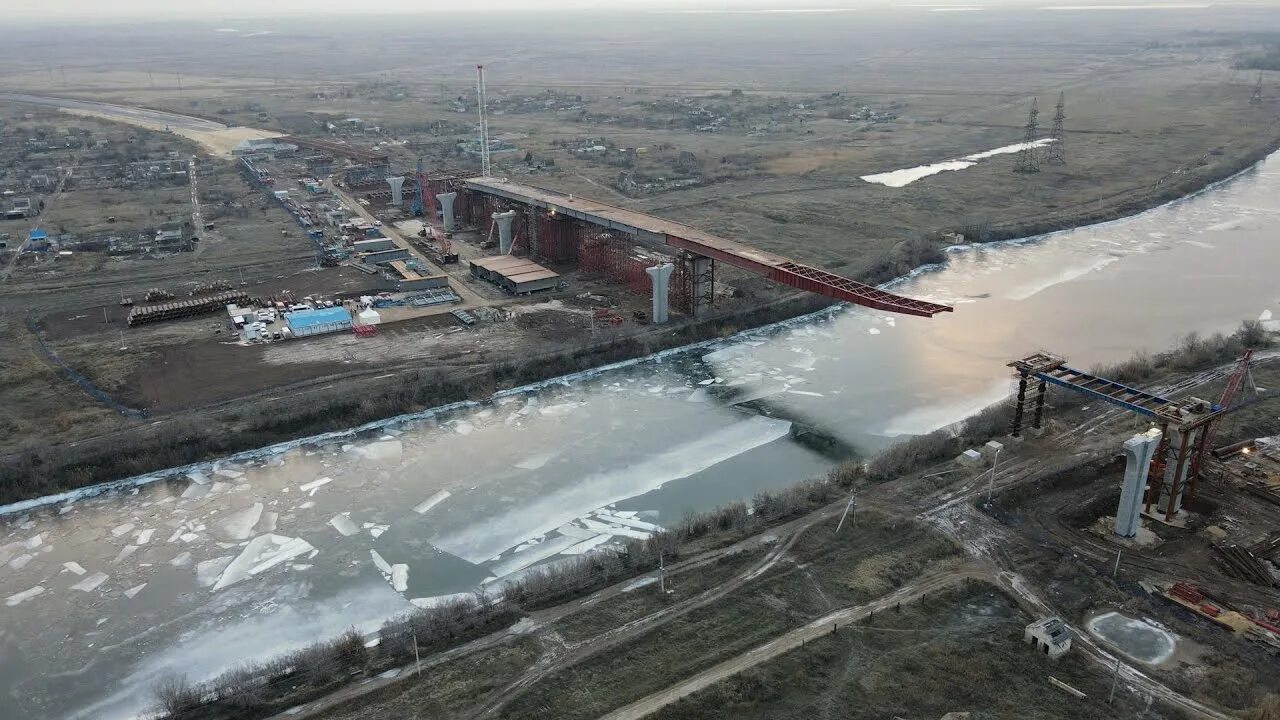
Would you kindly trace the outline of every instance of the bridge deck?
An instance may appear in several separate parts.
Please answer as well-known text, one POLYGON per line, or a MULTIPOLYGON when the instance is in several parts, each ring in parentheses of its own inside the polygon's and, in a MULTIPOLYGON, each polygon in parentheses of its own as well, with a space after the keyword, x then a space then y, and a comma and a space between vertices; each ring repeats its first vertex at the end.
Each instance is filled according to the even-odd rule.
POLYGON ((929 317, 939 312, 952 311, 951 307, 899 296, 780 256, 673 221, 584 198, 495 178, 472 178, 464 182, 468 189, 504 198, 521 204, 571 216, 590 223, 637 235, 641 239, 690 251, 755 273, 790 286, 853 303, 892 312, 929 317))

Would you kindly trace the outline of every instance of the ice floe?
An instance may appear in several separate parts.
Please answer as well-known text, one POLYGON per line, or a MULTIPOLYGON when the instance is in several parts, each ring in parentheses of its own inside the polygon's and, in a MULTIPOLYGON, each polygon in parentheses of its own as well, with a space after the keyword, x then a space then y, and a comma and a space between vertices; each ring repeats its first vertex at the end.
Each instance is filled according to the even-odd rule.
POLYGON ((84 592, 92 592, 109 579, 109 575, 102 572, 97 572, 86 577, 79 582, 71 586, 71 590, 76 590, 84 592))
POLYGON ((413 511, 419 514, 424 514, 452 495, 448 490, 441 490, 432 495, 431 497, 413 508, 413 511))
POLYGON ((351 520, 349 513, 340 513, 329 519, 329 524, 336 530, 345 537, 349 537, 358 533, 360 529, 357 526, 355 522, 351 520))
POLYGON ((314 547, 303 539, 272 534, 264 534, 252 539, 242 552, 224 570, 213 588, 216 591, 244 580, 267 570, 300 555, 314 551, 314 547))
POLYGON ((140 591, 146 587, 147 583, 142 583, 135 586, 124 591, 123 590, 123 594, 126 598, 133 599, 140 591))
POLYGON ((28 600, 38 596, 45 592, 45 588, 41 586, 37 585, 26 590, 9 596, 6 600, 5 605, 11 607, 16 606, 28 600))
POLYGON ((299 486, 299 490, 314 496, 315 492, 321 487, 334 481, 332 477, 322 477, 299 486))
POLYGON ((87 571, 78 563, 73 561, 63 562, 64 569, 78 576, 83 576, 87 571))
POLYGON ((254 527, 261 517, 264 507, 260 501, 250 506, 234 512, 221 519, 218 524, 224 536, 233 540, 246 540, 252 535, 254 527))

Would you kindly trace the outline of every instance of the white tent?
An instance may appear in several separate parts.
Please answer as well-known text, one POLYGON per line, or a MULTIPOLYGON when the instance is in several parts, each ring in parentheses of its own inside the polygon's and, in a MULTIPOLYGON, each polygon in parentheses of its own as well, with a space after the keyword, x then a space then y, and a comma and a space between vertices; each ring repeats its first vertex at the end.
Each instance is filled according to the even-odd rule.
POLYGON ((359 313, 358 316, 359 324, 368 325, 378 325, 381 321, 379 314, 373 308, 367 308, 359 313))

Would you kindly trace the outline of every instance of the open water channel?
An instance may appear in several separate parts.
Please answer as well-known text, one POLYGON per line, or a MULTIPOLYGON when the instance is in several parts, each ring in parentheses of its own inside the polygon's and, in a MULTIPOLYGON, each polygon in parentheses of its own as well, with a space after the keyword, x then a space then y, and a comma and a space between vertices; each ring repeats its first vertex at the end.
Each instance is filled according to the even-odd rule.
POLYGON ((370 630, 391 616, 547 562, 576 555, 671 522, 687 510, 704 509, 822 473, 847 451, 872 452, 899 437, 951 424, 1010 391, 1006 361, 1038 349, 1054 351, 1083 366, 1125 358, 1138 348, 1162 349, 1187 332, 1231 331, 1243 319, 1280 313, 1280 160, 1275 155, 1252 170, 1194 197, 1124 220, 1021 242, 953 250, 945 268, 905 279, 901 292, 955 305, 957 311, 924 321, 849 307, 701 347, 505 395, 488 403, 395 421, 362 432, 246 454, 112 494, 60 500, 40 509, 11 510, 0 522, 0 704, 6 717, 112 720, 136 716, 149 702, 149 687, 165 671, 203 680, 243 660, 266 657, 354 627, 370 630))

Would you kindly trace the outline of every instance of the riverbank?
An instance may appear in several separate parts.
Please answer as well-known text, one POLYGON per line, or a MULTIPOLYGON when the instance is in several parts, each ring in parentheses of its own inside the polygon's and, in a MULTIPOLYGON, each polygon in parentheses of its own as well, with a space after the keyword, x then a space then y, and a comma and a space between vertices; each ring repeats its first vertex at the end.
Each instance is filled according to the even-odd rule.
MULTIPOLYGON (((804 548, 805 541, 823 557, 852 556, 859 589, 874 587, 882 592, 901 587, 933 564, 957 554, 958 548, 900 516, 880 517, 875 502, 859 502, 856 521, 842 536, 811 532, 820 521, 834 522, 843 514, 847 493, 863 496, 892 481, 916 483, 920 496, 940 492, 963 476, 951 471, 918 477, 920 473, 945 465, 960 449, 977 446, 1006 432, 1010 406, 1000 402, 952 427, 902 443, 874 459, 865 471, 861 464, 842 464, 824 480, 799 482, 788 488, 684 518, 679 524, 644 540, 630 540, 623 551, 598 553, 528 574, 505 588, 501 597, 479 594, 384 624, 372 649, 364 649, 358 639, 329 639, 288 656, 245 667, 203 684, 182 683, 183 701, 161 695, 172 719, 264 718, 304 704, 307 718, 339 704, 352 708, 355 697, 369 691, 378 702, 389 702, 420 682, 408 673, 396 680, 423 653, 441 653, 424 661, 435 678, 443 665, 508 644, 542 628, 552 627, 575 648, 593 641, 607 648, 618 642, 614 628, 626 628, 645 644, 638 627, 667 615, 679 600, 651 594, 662 556, 667 559, 664 580, 679 588, 679 598, 700 598, 705 593, 725 594, 769 576, 763 572, 784 553, 804 548), (852 551, 878 547, 892 563, 877 562, 852 551), (371 680, 380 684, 360 689, 371 680)), ((1214 368, 1226 371, 1232 366, 1221 364, 1246 347, 1269 347, 1275 340, 1252 323, 1246 323, 1238 333, 1198 344, 1189 342, 1154 356, 1142 354, 1106 370, 1109 375, 1160 384, 1175 383, 1214 368)), ((1106 409, 1082 407, 1074 395, 1054 390, 1052 428, 1059 434, 1106 409)), ((1276 424, 1258 414, 1243 414, 1223 438, 1274 431, 1276 424)), ((566 679, 553 677, 532 700, 534 708, 580 696, 562 691, 566 679)), ((720 617, 745 620, 759 615, 759 606, 743 612, 717 606, 707 614, 716 628, 720 617)), ((808 583, 830 576, 854 577, 817 564, 806 573, 808 583)), ((618 668, 617 672, 649 674, 676 681, 643 662, 618 668)), ((818 593, 825 604, 851 588, 837 581, 818 593)), ((1015 452, 1030 459, 1050 452, 1051 444, 1037 450, 1030 441, 1015 452)), ((609 689, 594 698, 609 709, 624 697, 609 689)), ((1087 463, 1090 453, 1077 453, 1057 474, 1087 463)), ((600 662, 635 661, 631 654, 602 655, 600 662)), ((1011 505, 1019 491, 1002 489, 1002 501, 1011 505)), ((1259 376, 1269 383, 1276 372, 1269 363, 1259 376)), ((869 596, 855 595, 845 602, 864 602, 869 596)), ((1200 389, 1218 390, 1221 378, 1200 389)), ((715 643, 728 642, 717 630, 715 643)))
MULTIPOLYGON (((809 295, 791 295, 757 308, 717 314, 703 320, 660 328, 648 326, 627 336, 530 357, 519 362, 466 364, 407 369, 389 373, 379 368, 270 389, 275 396, 270 402, 248 399, 166 416, 113 433, 61 445, 39 446, 0 459, 0 474, 11 480, 0 489, 0 505, 29 501, 80 488, 110 489, 107 484, 280 443, 353 428, 384 419, 464 402, 481 402, 500 392, 677 349, 820 311, 830 305, 826 299, 809 295)), ((1241 172, 1237 165, 1254 163, 1266 155, 1263 151, 1231 163, 1221 163, 1158 186, 1140 198, 1127 197, 1109 209, 1081 208, 1075 218, 1081 222, 1114 220, 1121 210, 1151 210, 1133 203, 1157 203, 1176 190, 1181 198, 1241 172)), ((865 280, 910 277, 944 258, 939 246, 921 242, 901 243, 865 280)), ((1280 139, 1267 147, 1280 146, 1280 139)))

